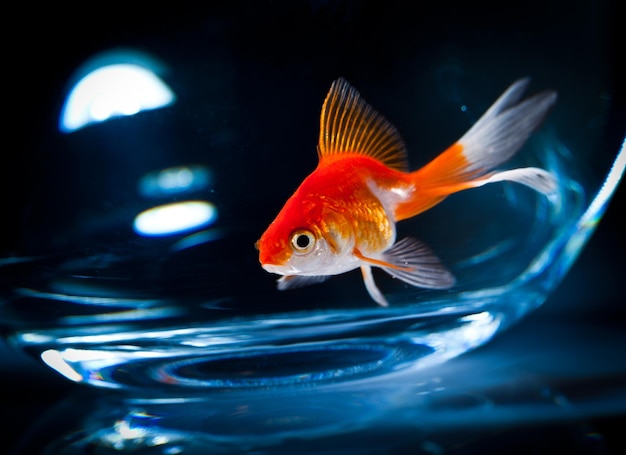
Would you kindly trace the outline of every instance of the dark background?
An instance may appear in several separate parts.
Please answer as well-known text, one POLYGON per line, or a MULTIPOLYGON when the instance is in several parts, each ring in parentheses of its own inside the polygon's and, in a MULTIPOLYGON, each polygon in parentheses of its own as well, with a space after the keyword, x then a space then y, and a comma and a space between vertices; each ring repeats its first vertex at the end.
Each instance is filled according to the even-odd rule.
MULTIPOLYGON (((320 84, 302 100, 317 100, 337 73, 355 77, 366 72, 372 80, 394 80, 393 73, 410 52, 427 51, 433 41, 479 40, 479 35, 466 32, 469 22, 476 31, 499 33, 506 27, 505 17, 517 16, 526 23, 525 30, 539 30, 538 34, 523 33, 516 39, 533 41, 547 35, 555 38, 544 45, 554 47, 560 58, 573 62, 585 43, 574 40, 580 27, 600 27, 607 36, 606 56, 616 64, 607 66, 613 99, 609 131, 603 145, 617 150, 626 130, 624 91, 626 73, 616 65, 624 53, 624 36, 619 29, 625 17, 618 15, 617 2, 546 2, 533 0, 512 5, 475 2, 440 2, 426 5, 412 2, 299 1, 213 2, 201 8, 186 7, 185 2, 145 8, 119 3, 90 2, 79 7, 21 6, 5 17, 4 35, 6 95, 2 203, 4 232, 0 246, 1 255, 22 254, 27 245, 21 235, 25 221, 22 203, 36 186, 23 171, 30 163, 42 160, 42 151, 55 140, 58 116, 68 80, 74 69, 98 51, 121 45, 140 47, 149 41, 154 47, 171 48, 175 37, 207 26, 206 18, 216 18, 233 32, 221 35, 225 42, 208 43, 199 38, 195 47, 180 51, 201 54, 206 46, 230 46, 251 63, 232 70, 249 83, 249 92, 241 97, 252 105, 256 99, 267 100, 258 92, 274 93, 283 85, 296 81, 301 73, 294 69, 302 58, 320 59, 311 78, 320 84), (254 65, 284 68, 285 81, 267 80, 264 72, 254 75, 254 65), (419 16, 405 14, 417 8, 419 16), (406 39, 418 33, 420 40, 406 39)), ((620 331, 626 330, 626 305, 623 288, 625 275, 626 223, 623 216, 626 192, 622 183, 591 240, 558 289, 541 308, 516 327, 477 351, 496 350, 508 340, 542 335, 550 339, 549 326, 566 320, 620 331), (536 333, 534 323, 545 332, 536 333)), ((63 401, 64 397, 80 389, 23 354, 12 352, 3 345, 0 349, 0 421, 3 447, 11 447, 49 407, 63 401)), ((545 453, 560 444, 571 453, 619 453, 626 410, 620 415, 595 416, 585 421, 593 431, 604 435, 606 451, 590 451, 559 432, 530 432, 530 438, 519 442, 519 453, 545 453)), ((315 125, 315 112, 306 121, 315 125)))

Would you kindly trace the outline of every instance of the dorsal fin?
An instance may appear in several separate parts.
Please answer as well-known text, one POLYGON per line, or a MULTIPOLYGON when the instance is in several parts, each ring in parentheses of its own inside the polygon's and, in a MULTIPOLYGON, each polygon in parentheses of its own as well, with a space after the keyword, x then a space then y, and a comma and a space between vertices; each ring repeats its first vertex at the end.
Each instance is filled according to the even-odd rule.
POLYGON ((340 78, 333 82, 324 102, 321 113, 318 152, 320 161, 341 154, 347 153, 365 155, 375 159, 391 168, 402 171, 408 171, 407 155, 404 143, 394 126, 362 99, 358 91, 351 86, 345 79, 340 78))

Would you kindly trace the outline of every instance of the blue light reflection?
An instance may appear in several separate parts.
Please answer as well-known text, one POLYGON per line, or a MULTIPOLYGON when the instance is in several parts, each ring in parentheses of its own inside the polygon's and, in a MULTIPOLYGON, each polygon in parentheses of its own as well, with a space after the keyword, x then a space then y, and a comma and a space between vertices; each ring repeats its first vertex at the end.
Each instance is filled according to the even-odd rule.
POLYGON ((201 165, 190 165, 188 166, 176 166, 148 173, 139 180, 138 190, 143 197, 159 197, 188 192, 204 190, 213 182, 213 176, 209 168, 201 165))
POLYGON ((59 121, 59 130, 64 133, 70 133, 91 124, 100 122, 116 117, 133 115, 142 111, 165 107, 173 103, 177 97, 156 73, 158 66, 151 63, 150 58, 143 58, 139 53, 117 52, 101 57, 97 57, 77 71, 77 81, 70 90, 63 107, 59 121))
POLYGON ((166 204, 151 208, 140 213, 136 216, 133 226, 136 233, 145 236, 163 236, 177 234, 198 228, 205 227, 213 223, 217 217, 217 210, 215 206, 209 202, 205 201, 185 201, 166 204))

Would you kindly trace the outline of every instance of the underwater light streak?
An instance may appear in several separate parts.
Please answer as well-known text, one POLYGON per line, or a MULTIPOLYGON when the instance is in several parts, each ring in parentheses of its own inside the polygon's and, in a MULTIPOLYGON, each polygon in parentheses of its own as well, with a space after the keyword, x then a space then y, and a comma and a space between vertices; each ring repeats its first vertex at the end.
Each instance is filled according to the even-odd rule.
POLYGON ((142 212, 137 215, 134 221, 134 229, 138 234, 146 236, 163 236, 175 234, 206 226, 213 223, 217 217, 217 210, 214 205, 206 201, 186 201, 184 202, 171 203, 151 208, 142 212))
POLYGON ((175 100, 175 96, 171 89, 151 70, 140 65, 128 63, 107 64, 93 70, 83 77, 72 89, 66 100, 60 117, 59 126, 61 132, 68 133, 72 132, 90 124, 104 121, 113 117, 133 115, 141 111, 155 109, 171 105, 175 100))
POLYGON ((75 295, 63 293, 56 293, 44 291, 40 291, 28 288, 16 288, 16 292, 21 295, 34 298, 47 299, 78 304, 87 305, 119 307, 141 307, 162 305, 165 300, 153 299, 130 298, 114 297, 106 297, 82 295, 75 295))

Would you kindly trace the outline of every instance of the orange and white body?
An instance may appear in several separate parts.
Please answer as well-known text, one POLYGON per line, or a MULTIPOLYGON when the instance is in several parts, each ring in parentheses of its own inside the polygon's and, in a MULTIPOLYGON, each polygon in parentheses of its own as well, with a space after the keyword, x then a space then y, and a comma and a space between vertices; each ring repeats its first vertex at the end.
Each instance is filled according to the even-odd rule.
POLYGON ((409 173, 404 143, 395 128, 362 99, 358 92, 341 78, 332 83, 322 108, 318 150, 319 164, 289 199, 256 244, 262 266, 266 270, 283 276, 278 280, 278 289, 289 289, 322 281, 331 276, 360 268, 369 294, 379 305, 387 306, 387 301, 374 283, 371 267, 379 267, 394 277, 414 286, 444 290, 454 284, 454 277, 425 245, 410 237, 396 242, 396 222, 413 217, 435 205, 452 193, 498 181, 515 181, 548 195, 556 190, 556 179, 547 171, 532 167, 498 171, 493 170, 514 155, 540 123, 557 98, 554 92, 543 92, 521 101, 529 80, 523 79, 512 84, 474 125, 456 142, 421 169, 409 173))

